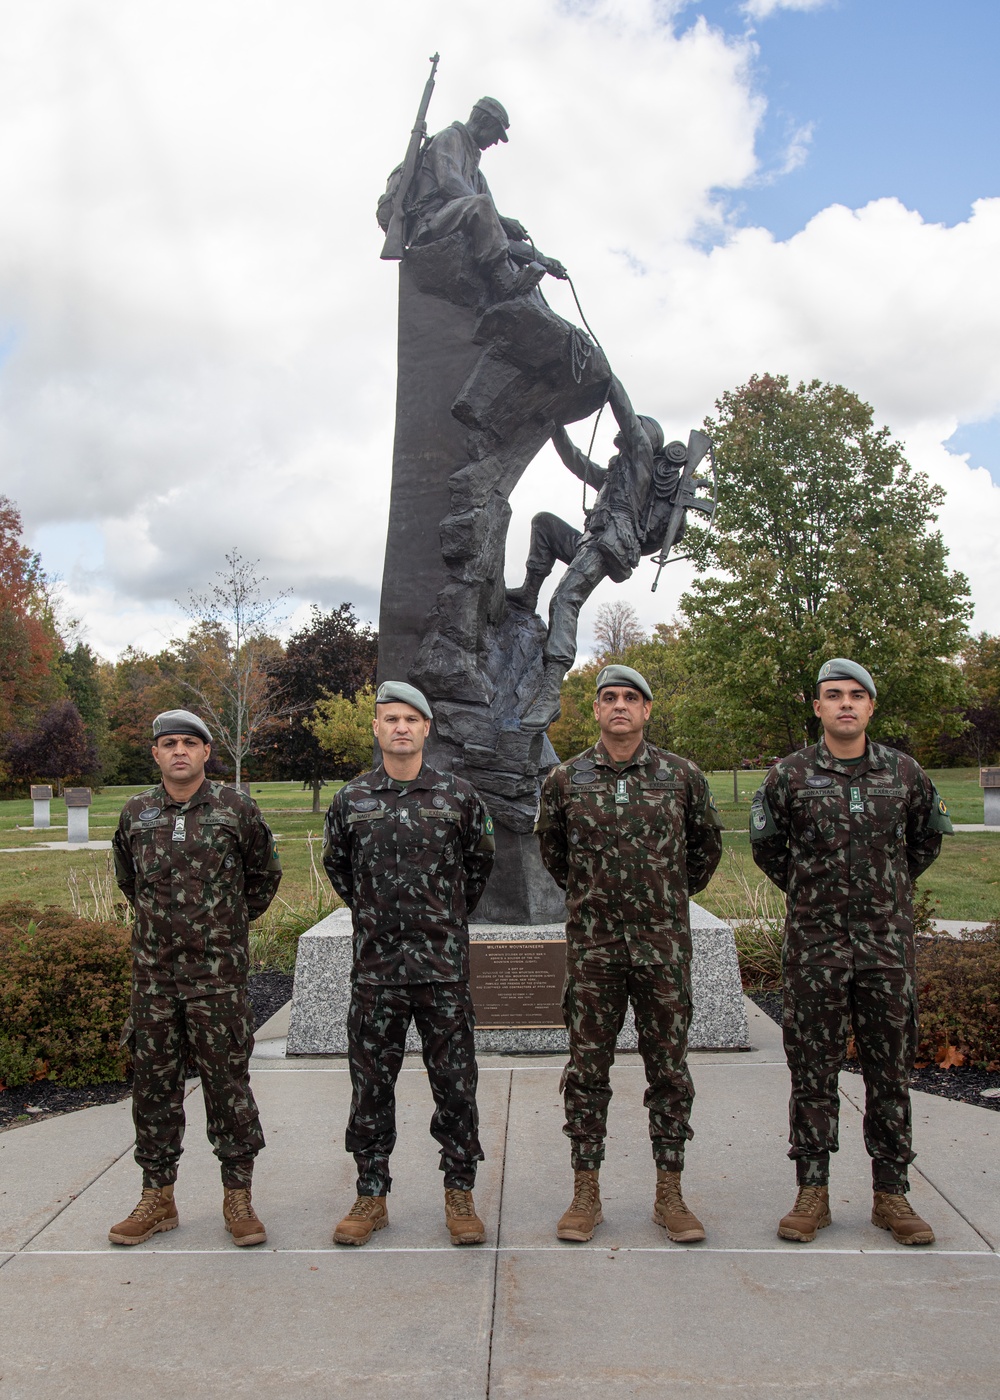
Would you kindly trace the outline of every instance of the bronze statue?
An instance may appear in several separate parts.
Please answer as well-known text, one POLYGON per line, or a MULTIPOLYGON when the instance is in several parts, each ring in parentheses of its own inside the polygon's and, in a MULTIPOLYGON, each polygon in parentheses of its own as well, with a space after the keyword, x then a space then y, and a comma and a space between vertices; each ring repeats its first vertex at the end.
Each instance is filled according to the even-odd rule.
MULTIPOLYGON (((608 398, 620 428, 613 442, 618 449, 605 470, 578 449, 561 426, 551 439, 564 464, 580 480, 599 489, 596 500, 586 514, 582 531, 546 511, 533 517, 525 583, 506 593, 508 604, 535 611, 540 589, 558 559, 569 565, 550 602, 549 625, 543 649, 544 673, 540 688, 520 721, 524 728, 546 727, 558 716, 561 681, 576 659, 578 618, 583 604, 605 576, 619 583, 630 577, 642 555, 654 555, 662 549, 690 456, 703 444, 674 441, 664 447, 663 429, 654 418, 635 414, 620 381, 614 376, 608 398)), ((692 496, 684 506, 710 512, 711 504, 692 496)), ((684 531, 683 512, 670 544, 678 543, 684 531)))

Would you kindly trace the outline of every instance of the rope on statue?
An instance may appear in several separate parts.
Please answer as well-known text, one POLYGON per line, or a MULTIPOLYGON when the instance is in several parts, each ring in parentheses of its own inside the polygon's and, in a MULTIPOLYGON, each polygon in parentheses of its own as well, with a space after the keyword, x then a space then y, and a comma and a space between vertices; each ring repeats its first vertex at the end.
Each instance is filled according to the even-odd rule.
MULTIPOLYGON (((581 320, 590 338, 590 342, 577 327, 571 324, 569 346, 570 350, 571 370, 574 380, 579 385, 582 381, 583 373, 595 347, 603 351, 603 347, 586 318, 572 280, 567 272, 564 279, 569 286, 581 320)), ((599 423, 610 393, 610 382, 595 419, 589 447, 586 455, 589 460, 593 450, 599 423)), ((582 485, 582 511, 586 516, 587 508, 587 473, 585 472, 582 485)), ((536 251, 533 240, 528 237, 533 256, 536 251)), ((538 291, 546 305, 549 305, 539 286, 538 291)))

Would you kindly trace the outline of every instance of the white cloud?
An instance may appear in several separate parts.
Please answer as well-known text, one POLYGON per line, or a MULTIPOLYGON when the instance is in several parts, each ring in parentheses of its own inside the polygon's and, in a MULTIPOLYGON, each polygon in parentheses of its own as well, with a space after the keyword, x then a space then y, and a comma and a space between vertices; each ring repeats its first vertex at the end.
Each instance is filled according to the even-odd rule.
POLYGON ((780 10, 787 10, 803 12, 817 10, 832 2, 832 0, 745 0, 740 8, 748 17, 754 20, 764 20, 780 10))
MULTIPOLYGON (((451 0, 335 8, 319 0, 179 0, 167 10, 149 0, 51 3, 9 9, 0 66, 0 200, 0 345, 0 457, 5 491, 18 501, 33 532, 78 522, 103 540, 103 560, 67 577, 67 598, 104 651, 174 630, 174 600, 205 584, 233 544, 300 603, 354 601, 364 616, 375 618, 388 500, 394 403, 395 269, 380 261, 374 202, 408 137, 431 51, 442 51, 431 129, 463 116, 484 91, 501 98, 511 112, 511 143, 483 158, 498 203, 570 267, 586 313, 638 407, 661 418, 671 436, 687 436, 723 390, 762 370, 841 380, 875 403, 877 414, 947 476, 955 500, 973 502, 982 529, 964 530, 960 511, 942 517, 955 564, 971 574, 984 626, 1000 627, 990 530, 1000 534, 1000 491, 942 449, 936 434, 1000 408, 1000 375, 993 349, 999 294, 993 271, 1000 200, 983 200, 959 227, 929 225, 891 199, 854 211, 831 206, 785 243, 763 230, 727 228, 718 195, 761 178, 753 143, 765 107, 753 84, 756 47, 698 21, 678 37, 656 0, 511 0, 502 8, 451 0)), ((579 486, 548 452, 532 465, 515 494, 507 574, 518 575, 532 512, 545 508, 580 518, 579 486)), ((623 590, 647 624, 672 615, 689 566, 675 563, 651 597, 649 564, 623 590)), ((553 283, 546 292, 557 309, 577 319, 567 288, 553 283)), ((786 164, 804 158, 806 131, 790 138, 786 164)), ((607 414, 595 454, 611 451, 607 414)))

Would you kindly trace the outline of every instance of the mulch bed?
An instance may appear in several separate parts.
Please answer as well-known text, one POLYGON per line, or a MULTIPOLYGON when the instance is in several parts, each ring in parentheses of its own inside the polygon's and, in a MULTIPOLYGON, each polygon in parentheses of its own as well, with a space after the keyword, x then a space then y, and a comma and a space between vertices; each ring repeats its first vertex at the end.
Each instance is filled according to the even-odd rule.
MULTIPOLYGON (((71 1088, 47 1081, 41 1081, 19 1088, 0 1091, 0 1131, 80 1109, 118 1102, 131 1094, 131 1075, 122 1081, 71 1088)), ((248 996, 253 1012, 255 1030, 261 1026, 291 998, 293 976, 275 972, 261 972, 250 976, 248 983, 248 996)))
MULTIPOLYGON (((934 1065, 914 1070, 910 1079, 910 1088, 995 1111, 1000 1111, 1000 1097, 981 1098, 981 1090, 988 1088, 1000 1088, 1000 1072, 983 1071, 972 1068, 953 1068, 945 1070, 934 1065)), ((782 994, 776 991, 747 992, 752 1001, 780 1026, 782 1017, 782 994)), ((858 1062, 845 1060, 842 1069, 860 1075, 861 1071, 858 1062)))

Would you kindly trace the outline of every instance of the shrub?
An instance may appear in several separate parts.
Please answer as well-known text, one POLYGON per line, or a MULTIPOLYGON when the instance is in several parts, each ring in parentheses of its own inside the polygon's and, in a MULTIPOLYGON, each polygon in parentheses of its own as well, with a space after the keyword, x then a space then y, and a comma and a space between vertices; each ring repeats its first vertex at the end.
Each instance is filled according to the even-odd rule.
POLYGON ((249 942, 251 972, 276 971, 290 974, 294 973, 299 937, 343 903, 331 890, 327 895, 311 901, 304 901, 294 906, 277 897, 265 915, 251 926, 249 942))
POLYGON ((25 1050, 20 1043, 3 1036, 0 1040, 0 1089, 21 1087, 35 1079, 44 1072, 42 1064, 30 1050, 25 1050))
POLYGON ((0 1023, 4 1027, 4 1060, 21 1073, 27 1060, 40 1063, 27 1078, 42 1077, 70 1086, 122 1080, 126 1067, 126 1053, 119 1048, 119 1037, 130 1007, 130 934, 121 924, 78 919, 71 911, 51 906, 43 910, 22 902, 0 904, 0 1023))
POLYGON ((920 1025, 919 1062, 928 1063, 936 1061, 994 1071, 1000 1069, 1000 919, 978 932, 967 933, 960 939, 943 936, 926 940, 918 946, 916 963, 920 1025))

